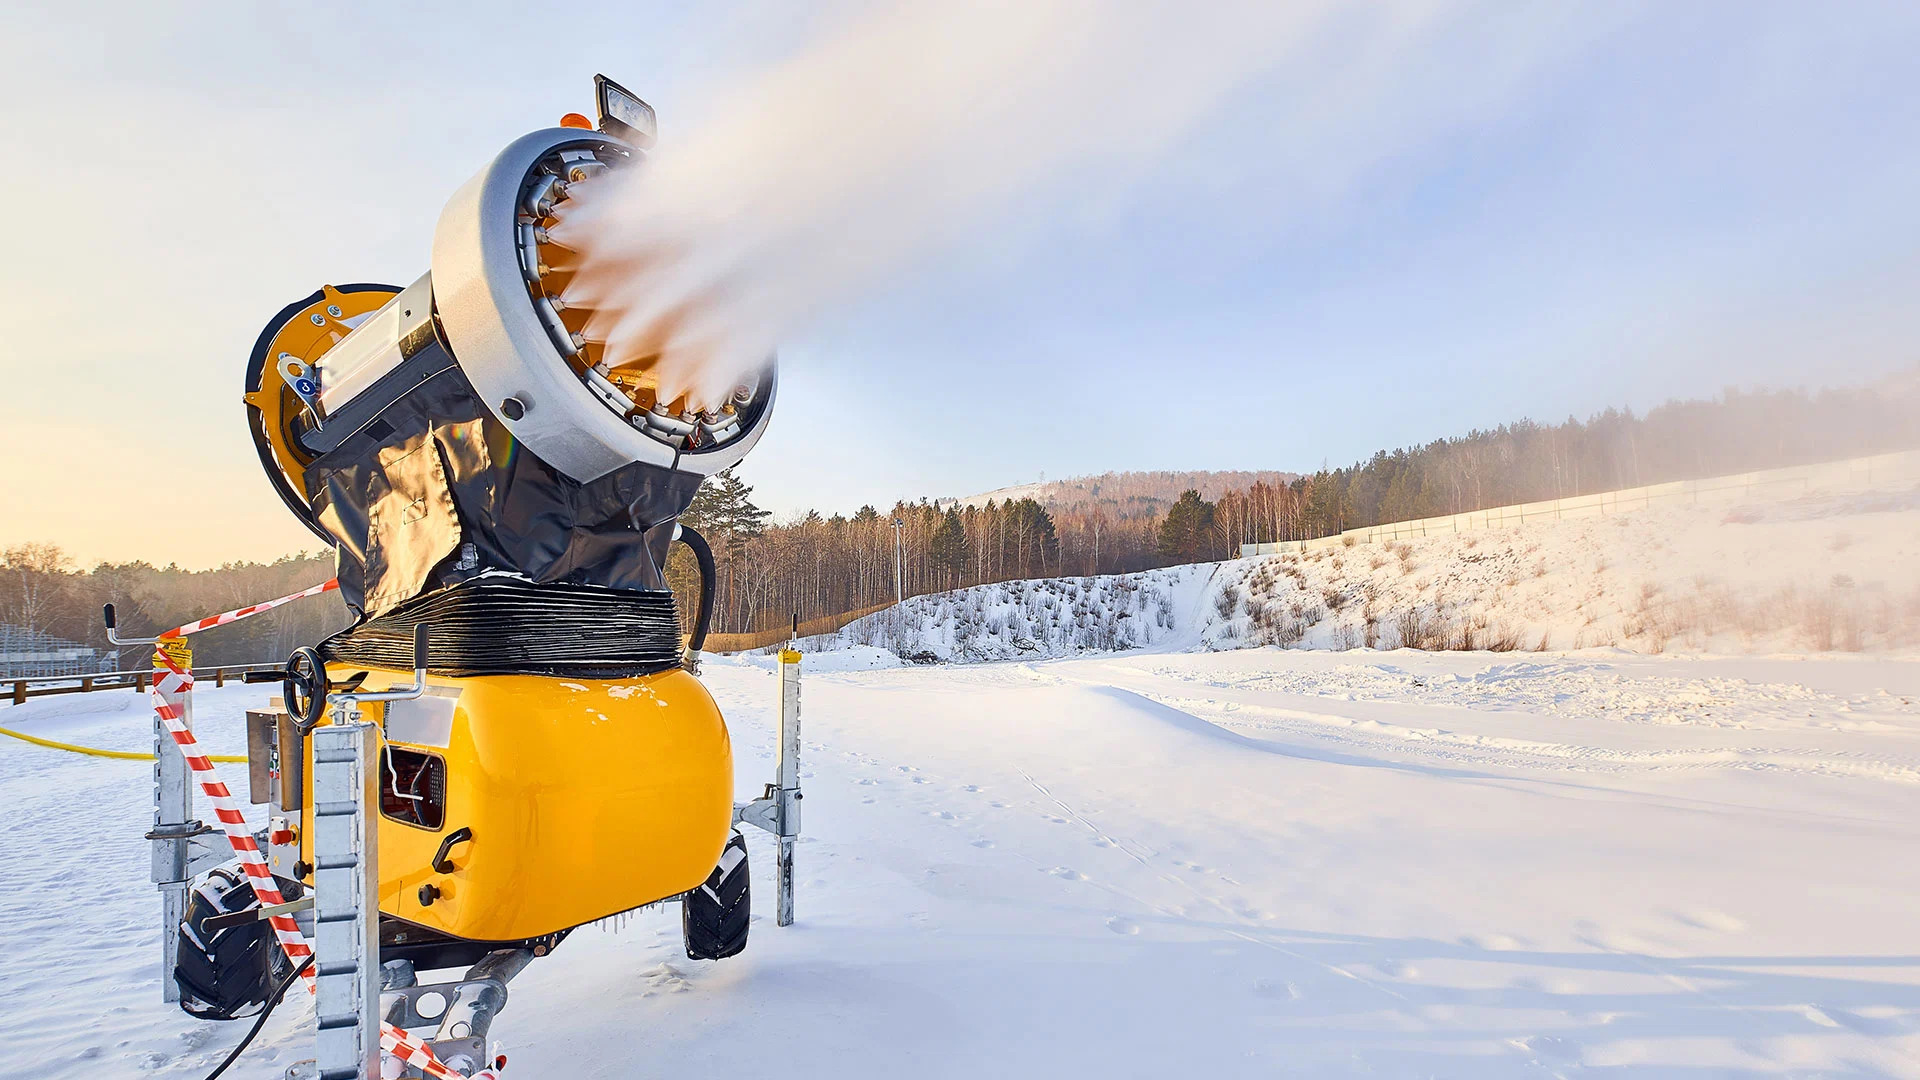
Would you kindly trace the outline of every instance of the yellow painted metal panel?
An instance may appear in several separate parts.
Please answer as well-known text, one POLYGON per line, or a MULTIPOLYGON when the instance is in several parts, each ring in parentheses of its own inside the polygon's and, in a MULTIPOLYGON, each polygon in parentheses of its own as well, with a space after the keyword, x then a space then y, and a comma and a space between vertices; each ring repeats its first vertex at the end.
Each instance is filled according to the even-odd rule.
MULTIPOLYGON (((693 675, 678 669, 650 676, 616 680, 580 680, 532 676, 430 677, 430 693, 458 693, 448 746, 417 748, 446 758, 446 809, 442 830, 432 831, 380 816, 378 851, 381 912, 455 936, 477 940, 520 940, 576 926, 686 891, 703 882, 718 860, 732 826, 732 765, 729 735, 713 699, 693 675), (447 833, 470 827, 474 838, 452 848, 450 874, 435 873, 430 862, 447 833), (429 906, 419 902, 420 885, 431 883, 440 893, 429 906)), ((374 671, 364 687, 371 690, 410 681, 411 673, 374 671)), ((365 719, 380 722, 381 705, 368 705, 365 719)), ((301 829, 303 857, 310 860, 305 828, 301 829)))

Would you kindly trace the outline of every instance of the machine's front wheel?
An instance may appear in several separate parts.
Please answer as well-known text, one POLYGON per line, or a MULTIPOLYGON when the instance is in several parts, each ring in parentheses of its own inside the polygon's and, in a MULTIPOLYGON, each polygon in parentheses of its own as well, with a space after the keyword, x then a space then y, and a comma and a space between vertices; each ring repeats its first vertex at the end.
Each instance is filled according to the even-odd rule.
POLYGON ((737 830, 729 838, 718 864, 705 882, 683 898, 683 930, 687 955, 691 959, 718 959, 733 956, 745 948, 749 931, 750 895, 748 855, 744 838, 737 830))

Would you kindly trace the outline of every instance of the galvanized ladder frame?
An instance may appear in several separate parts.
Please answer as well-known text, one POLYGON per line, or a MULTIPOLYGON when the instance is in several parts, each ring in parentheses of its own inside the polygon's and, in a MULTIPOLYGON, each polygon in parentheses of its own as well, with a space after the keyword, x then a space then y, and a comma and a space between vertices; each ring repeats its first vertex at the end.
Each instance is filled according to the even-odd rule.
POLYGON ((372 724, 355 722, 316 727, 309 736, 313 750, 312 778, 314 886, 314 955, 316 982, 318 1080, 362 1080, 380 1076, 381 992, 378 937, 377 830, 369 813, 378 798, 377 738, 372 724))

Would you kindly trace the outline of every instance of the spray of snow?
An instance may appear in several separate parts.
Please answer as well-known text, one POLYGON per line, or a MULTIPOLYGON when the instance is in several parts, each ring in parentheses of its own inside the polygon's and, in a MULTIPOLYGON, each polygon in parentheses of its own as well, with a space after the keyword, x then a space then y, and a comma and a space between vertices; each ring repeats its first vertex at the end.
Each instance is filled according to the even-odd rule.
POLYGON ((983 5, 883 5, 837 21, 779 63, 734 80, 689 134, 669 139, 640 169, 618 170, 579 185, 550 232, 575 275, 563 295, 569 307, 591 309, 586 336, 605 343, 611 363, 649 367, 666 401, 687 392, 696 407, 718 403, 808 319, 986 228, 1015 197, 1069 189, 1078 205, 1107 205, 1146 169, 1183 159, 1178 145, 1201 121, 1259 80, 1265 118, 1276 99, 1285 122, 1247 133, 1263 153, 1280 153, 1304 187, 1339 186, 1339 173, 1402 148, 1409 137, 1453 126, 1424 101, 1471 113, 1566 34, 1515 23, 1477 35, 1466 51, 1496 53, 1473 63, 1433 63, 1432 46, 1461 39, 1465 10, 1404 1, 1355 9, 1328 2, 1110 5, 1059 0, 983 5), (1446 85, 1444 94, 1407 83, 1411 71, 1446 85))

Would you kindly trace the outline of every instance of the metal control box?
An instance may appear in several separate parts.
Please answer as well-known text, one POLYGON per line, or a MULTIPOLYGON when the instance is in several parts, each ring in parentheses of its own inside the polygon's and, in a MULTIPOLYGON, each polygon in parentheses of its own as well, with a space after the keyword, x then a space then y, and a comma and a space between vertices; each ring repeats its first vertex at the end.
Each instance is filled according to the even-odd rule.
POLYGON ((247 709, 247 748, 250 800, 253 804, 269 804, 275 811, 297 813, 305 802, 304 754, 302 750, 302 738, 289 713, 283 708, 247 709))

